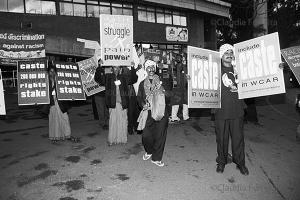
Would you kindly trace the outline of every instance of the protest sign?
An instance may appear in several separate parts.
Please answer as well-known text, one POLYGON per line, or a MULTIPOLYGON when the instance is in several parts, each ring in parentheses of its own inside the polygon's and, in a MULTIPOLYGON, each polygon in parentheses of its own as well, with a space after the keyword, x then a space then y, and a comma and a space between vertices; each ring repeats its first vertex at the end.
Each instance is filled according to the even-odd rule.
POLYGON ((88 59, 78 62, 77 62, 79 69, 84 90, 87 96, 90 96, 94 94, 102 91, 106 89, 105 88, 104 86, 100 86, 94 79, 95 73, 98 66, 98 65, 94 57, 88 59))
POLYGON ((57 73, 57 80, 56 84, 57 92, 57 99, 60 100, 84 100, 86 99, 82 84, 82 81, 80 76, 78 64, 76 63, 66 62, 62 62, 54 61, 54 65, 56 69, 57 73))
POLYGON ((281 64, 281 59, 279 42, 278 33, 274 33, 263 36, 235 44, 234 47, 236 60, 236 64, 238 75, 239 82, 238 83, 238 93, 239 99, 243 99, 248 98, 285 93, 285 88, 283 75, 283 71, 279 67, 280 62, 281 64))
POLYGON ((43 60, 21 61, 18 62, 18 72, 17 76, 18 82, 18 104, 21 105, 46 104, 50 104, 49 95, 49 82, 48 73, 47 68, 48 70, 47 60, 43 60))
POLYGON ((5 103, 4 96, 3 84, 2 80, 2 76, 1 69, 0 70, 0 115, 6 115, 5 103))
POLYGON ((26 33, 10 32, 0 32, 0 64, 6 64, 16 65, 17 61, 28 60, 38 58, 44 58, 45 56, 45 35, 43 34, 26 33))
POLYGON ((284 58, 288 64, 290 68, 294 74, 299 84, 300 84, 300 46, 293 46, 295 47, 285 48, 287 49, 282 49, 281 52, 284 58))
POLYGON ((221 100, 220 77, 221 72, 220 69, 220 59, 219 52, 204 49, 190 46, 187 47, 188 65, 188 74, 191 78, 188 84, 188 108, 221 108, 221 100))
POLYGON ((101 54, 101 58, 103 62, 102 66, 119 66, 121 65, 126 66, 130 66, 132 61, 133 35, 133 17, 124 15, 114 15, 100 14, 100 36, 101 54))

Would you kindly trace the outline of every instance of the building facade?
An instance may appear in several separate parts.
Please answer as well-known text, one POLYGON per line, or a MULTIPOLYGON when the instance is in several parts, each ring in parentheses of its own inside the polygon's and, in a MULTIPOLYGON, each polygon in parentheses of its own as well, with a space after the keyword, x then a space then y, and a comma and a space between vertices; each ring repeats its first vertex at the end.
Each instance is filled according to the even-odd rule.
MULTIPOLYGON (((0 31, 5 32, 11 31, 36 33, 45 34, 46 42, 45 46, 47 57, 53 57, 56 59, 64 61, 78 61, 93 55, 94 50, 84 48, 84 44, 77 41, 77 38, 99 41, 99 15, 104 14, 129 15, 133 16, 134 41, 137 45, 142 44, 147 44, 149 48, 173 50, 176 52, 183 50, 188 45, 212 49, 216 49, 216 27, 214 22, 217 18, 229 16, 229 9, 231 5, 225 1, 215 0, 117 0, 113 1, 95 0, 0 0, 0 31), (172 37, 174 30, 181 31, 182 37, 180 38, 172 37)), ((0 66, 4 71, 7 70, 7 66, 0 66)), ((9 66, 10 69, 15 66, 9 66)))

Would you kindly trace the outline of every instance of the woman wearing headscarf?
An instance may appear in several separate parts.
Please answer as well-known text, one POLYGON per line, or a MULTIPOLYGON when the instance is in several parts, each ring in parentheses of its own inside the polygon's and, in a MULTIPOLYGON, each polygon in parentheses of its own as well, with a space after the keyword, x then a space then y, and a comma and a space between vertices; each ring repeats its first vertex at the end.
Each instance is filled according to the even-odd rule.
POLYGON ((148 75, 145 80, 140 83, 138 93, 138 102, 140 106, 143 110, 141 113, 140 117, 145 119, 139 123, 144 123, 143 127, 142 142, 145 150, 145 154, 143 156, 143 160, 147 160, 151 158, 151 162, 155 164, 160 167, 164 166, 162 159, 166 140, 168 123, 168 112, 169 110, 166 106, 166 102, 170 102, 164 97, 166 97, 164 87, 163 89, 162 83, 159 77, 155 72, 156 68, 156 63, 150 59, 145 62, 145 69, 148 75), (158 106, 161 110, 155 110, 162 115, 158 118, 153 119, 154 105, 154 99, 157 94, 162 96, 161 102, 155 102, 163 106, 158 106))
POLYGON ((54 143, 58 142, 60 140, 66 140, 64 139, 70 140, 74 142, 78 142, 80 138, 76 138, 72 136, 71 135, 71 128, 68 114, 69 104, 67 101, 61 101, 57 99, 56 83, 57 81, 57 74, 54 66, 50 63, 49 66, 49 78, 50 102, 49 123, 49 139, 54 143))
POLYGON ((127 111, 129 103, 129 97, 128 86, 136 82, 137 80, 137 76, 134 67, 131 68, 129 75, 123 73, 123 70, 121 66, 112 66, 112 73, 104 73, 104 68, 98 67, 95 74, 95 81, 102 85, 106 87, 105 94, 105 100, 106 104, 109 109, 109 126, 108 141, 108 145, 118 144, 123 143, 121 144, 127 143, 128 124, 127 111))

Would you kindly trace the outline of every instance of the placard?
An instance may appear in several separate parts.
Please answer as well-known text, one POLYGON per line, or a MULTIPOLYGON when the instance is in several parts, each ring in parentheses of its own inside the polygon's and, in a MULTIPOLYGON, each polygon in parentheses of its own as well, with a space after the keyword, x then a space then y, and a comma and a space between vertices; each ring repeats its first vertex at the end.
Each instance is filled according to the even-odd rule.
POLYGON ((85 94, 83 89, 82 82, 79 71, 79 68, 77 63, 66 62, 62 62, 54 61, 54 65, 56 69, 57 73, 57 81, 56 85, 57 89, 57 99, 60 100, 86 100, 85 94))
POLYGON ((100 14, 100 36, 101 54, 101 58, 103 62, 102 66, 121 66, 119 65, 127 66, 131 66, 131 61, 133 60, 132 56, 133 40, 133 17, 124 15, 114 15, 100 14))
POLYGON ((18 85, 18 104, 21 105, 45 104, 50 104, 49 95, 49 86, 48 69, 47 60, 42 60, 20 61, 18 63, 18 72, 17 76, 18 82, 17 87, 18 85))
POLYGON ((0 115, 6 115, 5 103, 4 94, 3 86, 2 73, 0 68, 0 115))
POLYGON ((292 47, 284 49, 281 50, 282 55, 288 64, 290 68, 294 74, 299 84, 300 84, 300 46, 295 46, 293 47, 292 47))
POLYGON ((247 98, 264 96, 285 93, 285 87, 284 82, 283 71, 279 67, 281 60, 280 48, 278 34, 277 32, 235 44, 234 46, 236 61, 236 65, 238 73, 238 93, 239 99, 243 99, 247 98))
POLYGON ((94 57, 78 62, 77 63, 79 67, 81 78, 83 85, 84 90, 87 96, 90 96, 94 94, 102 91, 106 89, 105 88, 104 86, 100 86, 94 79, 95 73, 98 66, 98 63, 96 62, 94 57))
POLYGON ((190 46, 187 47, 188 65, 188 74, 190 77, 188 84, 188 108, 221 108, 221 92, 220 81, 221 69, 219 52, 204 49, 190 46))
POLYGON ((0 64, 13 65, 17 65, 17 61, 29 60, 31 59, 40 58, 44 58, 45 56, 45 34, 28 33, 12 32, 0 32, 0 64))
POLYGON ((166 29, 166 40, 169 41, 175 41, 184 42, 188 42, 188 29, 186 28, 179 27, 175 27, 167 26, 166 29))

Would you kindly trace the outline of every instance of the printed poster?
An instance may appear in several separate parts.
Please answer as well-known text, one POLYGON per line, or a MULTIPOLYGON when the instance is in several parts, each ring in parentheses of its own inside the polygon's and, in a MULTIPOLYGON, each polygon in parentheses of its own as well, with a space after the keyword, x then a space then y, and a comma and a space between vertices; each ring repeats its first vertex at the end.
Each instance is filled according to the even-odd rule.
POLYGON ((13 65, 17 65, 17 61, 27 60, 39 58, 44 58, 45 56, 45 34, 26 33, 12 32, 0 32, 0 64, 13 65))
POLYGON ((48 69, 47 60, 43 59, 44 60, 21 61, 18 62, 18 72, 17 76, 18 82, 17 87, 18 85, 18 105, 23 105, 46 104, 50 104, 49 95, 49 86, 48 69))
POLYGON ((78 64, 69 62, 60 62, 56 61, 55 60, 54 65, 57 71, 57 80, 56 84, 57 92, 57 96, 58 100, 86 100, 85 93, 84 93, 82 81, 80 75, 78 64))
POLYGON ((175 41, 184 42, 188 42, 188 30, 187 28, 175 27, 167 26, 166 29, 166 40, 169 41, 175 41))
POLYGON ((133 17, 124 15, 114 15, 100 14, 100 36, 101 54, 101 58, 103 61, 103 66, 117 66, 121 65, 126 66, 130 66, 133 59, 132 57, 133 49, 132 51, 133 45, 133 17))
POLYGON ((188 65, 188 74, 190 77, 188 84, 188 108, 221 108, 221 88, 220 81, 221 69, 219 52, 204 49, 190 46, 187 47, 188 65))
POLYGON ((236 61, 236 65, 238 73, 238 91, 239 99, 243 99, 247 98, 264 96, 285 93, 285 86, 284 82, 283 71, 279 67, 281 60, 280 48, 278 34, 277 32, 235 44, 234 46, 236 61))
POLYGON ((94 94, 102 91, 106 89, 105 88, 104 86, 100 86, 94 79, 95 73, 98 66, 98 62, 96 62, 94 57, 90 58, 76 63, 78 64, 82 82, 84 90, 87 96, 90 96, 94 94))
POLYGON ((299 84, 300 84, 300 46, 295 46, 293 47, 292 47, 284 49, 281 50, 282 55, 286 61, 290 68, 294 74, 299 84))
POLYGON ((6 115, 5 102, 4 95, 3 84, 2 77, 1 68, 0 70, 0 115, 6 115))

